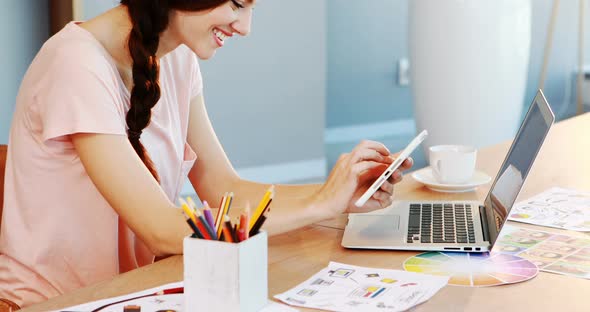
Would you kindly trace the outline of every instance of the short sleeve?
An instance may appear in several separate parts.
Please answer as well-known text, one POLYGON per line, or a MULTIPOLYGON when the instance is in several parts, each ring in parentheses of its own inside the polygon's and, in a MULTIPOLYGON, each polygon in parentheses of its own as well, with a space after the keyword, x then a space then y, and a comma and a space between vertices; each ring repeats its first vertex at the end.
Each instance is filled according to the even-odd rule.
POLYGON ((53 61, 44 77, 40 79, 35 92, 33 108, 37 114, 41 139, 44 141, 76 133, 89 133, 122 134, 126 133, 124 106, 119 85, 118 86, 113 66, 99 53, 90 56, 82 50, 74 55, 68 52, 69 58, 64 55, 56 57, 53 61), (83 60, 81 55, 85 56, 83 60))

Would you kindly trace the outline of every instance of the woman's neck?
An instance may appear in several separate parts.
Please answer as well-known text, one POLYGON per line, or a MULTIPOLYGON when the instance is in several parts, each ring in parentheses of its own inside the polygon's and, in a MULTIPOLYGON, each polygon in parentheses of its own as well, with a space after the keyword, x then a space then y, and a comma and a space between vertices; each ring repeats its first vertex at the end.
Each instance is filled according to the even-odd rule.
MULTIPOLYGON (((81 27, 85 29, 93 35, 101 44, 111 56, 115 62, 121 76, 129 90, 132 85, 132 65, 133 61, 129 52, 128 43, 129 34, 132 28, 132 24, 125 6, 120 5, 90 20, 79 25, 81 27)), ((167 54, 177 48, 180 44, 171 34, 167 29, 161 35, 158 49, 155 56, 159 59, 167 54)))

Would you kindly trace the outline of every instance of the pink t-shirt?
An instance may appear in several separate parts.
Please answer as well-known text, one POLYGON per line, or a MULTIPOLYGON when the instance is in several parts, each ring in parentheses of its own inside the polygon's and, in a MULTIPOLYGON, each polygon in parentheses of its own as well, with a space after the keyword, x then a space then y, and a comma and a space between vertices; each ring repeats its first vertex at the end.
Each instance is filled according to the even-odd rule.
MULTIPOLYGON (((21 305, 28 305, 88 285, 111 278, 116 275, 153 262, 154 256, 132 232, 98 191, 87 174, 68 136, 75 133, 100 133, 126 136, 125 115, 129 108, 129 94, 110 55, 90 33, 72 22, 45 43, 26 73, 19 92, 10 135, 5 184, 5 196, 0 238, 0 297, 7 298, 21 305)), ((175 202, 184 180, 197 157, 186 142, 190 99, 202 92, 202 81, 196 57, 186 46, 180 46, 160 60, 161 99, 154 108, 150 125, 143 132, 141 140, 147 149, 161 178, 161 187, 171 201, 175 202)), ((133 183, 133 177, 129 176, 129 183, 133 183)))

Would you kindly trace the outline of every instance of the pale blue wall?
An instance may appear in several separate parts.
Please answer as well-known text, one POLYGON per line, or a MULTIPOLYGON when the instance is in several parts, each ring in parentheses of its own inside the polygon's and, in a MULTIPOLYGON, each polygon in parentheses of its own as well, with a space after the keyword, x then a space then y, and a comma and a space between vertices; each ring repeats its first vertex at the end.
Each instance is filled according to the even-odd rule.
MULTIPOLYGON (((408 0, 380 0, 362 1, 328 0, 327 29, 328 64, 327 91, 327 128, 348 126, 356 124, 367 124, 398 119, 413 118, 411 88, 398 86, 394 83, 397 70, 396 62, 399 58, 408 56, 407 39, 407 18, 408 0)), ((545 93, 557 112, 563 112, 558 118, 571 116, 574 108, 575 94, 568 98, 569 86, 576 83, 570 80, 577 65, 577 43, 578 1, 561 1, 547 80, 545 86, 545 93), (564 105, 569 105, 569 109, 563 110, 564 105)), ((538 85, 547 25, 553 0, 533 0, 532 45, 527 90, 523 105, 528 105, 534 94, 538 85)), ((586 0, 586 49, 585 54, 586 64, 590 64, 590 1, 586 0)))
POLYGON ((328 0, 327 21, 327 63, 328 67, 327 86, 327 128, 338 127, 353 124, 363 124, 402 118, 412 118, 412 112, 410 88, 396 85, 397 60, 402 57, 407 57, 407 0, 376 0, 364 1, 328 0))
POLYGON ((323 134, 325 127, 326 71, 326 0, 273 0, 259 2, 253 13, 252 33, 246 38, 230 38, 211 60, 200 62, 204 80, 204 93, 210 117, 218 135, 229 157, 238 168, 324 158, 323 134))
POLYGON ((0 68, 2 68, 2 75, 0 75, 0 144, 6 144, 8 140, 9 130, 18 90, 21 81, 27 68, 49 33, 48 8, 47 1, 31 0, 1 0, 0 5, 0 38, 2 38, 2 48, 0 48, 0 68))

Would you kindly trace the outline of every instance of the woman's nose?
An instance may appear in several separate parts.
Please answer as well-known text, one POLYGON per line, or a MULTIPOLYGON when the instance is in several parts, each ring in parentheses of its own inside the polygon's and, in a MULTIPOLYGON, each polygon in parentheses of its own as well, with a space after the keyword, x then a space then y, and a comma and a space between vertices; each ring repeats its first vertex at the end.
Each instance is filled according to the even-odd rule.
POLYGON ((238 19, 231 24, 231 26, 235 32, 242 36, 245 36, 249 34, 251 29, 251 25, 252 11, 251 9, 242 9, 239 14, 238 19))

